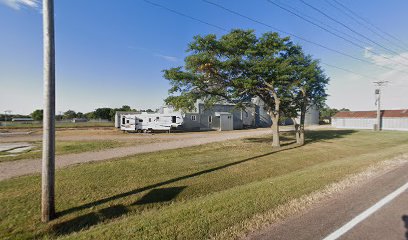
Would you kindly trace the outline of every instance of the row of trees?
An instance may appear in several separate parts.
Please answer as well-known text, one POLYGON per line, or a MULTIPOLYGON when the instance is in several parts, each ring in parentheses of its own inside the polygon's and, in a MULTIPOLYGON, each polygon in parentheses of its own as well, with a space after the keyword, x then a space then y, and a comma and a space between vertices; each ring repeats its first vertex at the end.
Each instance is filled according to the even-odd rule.
POLYGON ((331 117, 333 117, 336 113, 346 111, 350 111, 350 109, 344 108, 338 109, 334 108, 330 108, 330 107, 326 105, 327 106, 322 107, 319 112, 320 112, 320 121, 323 121, 328 120, 329 123, 331 121, 331 117))
MULTIPOLYGON (((137 111, 136 109, 132 109, 129 105, 124 105, 120 108, 98 108, 91 112, 85 113, 80 112, 76 112, 73 110, 69 110, 58 115, 56 115, 56 119, 59 120, 67 119, 80 118, 85 118, 89 120, 94 119, 103 119, 114 120, 114 118, 116 111, 137 111)), ((43 110, 41 109, 37 109, 32 113, 30 114, 33 119, 37 121, 41 121, 43 118, 43 110)), ((139 111, 146 112, 154 112, 153 110, 149 109, 145 110, 141 110, 139 111)))
POLYGON ((326 91, 326 86, 329 80, 319 65, 319 62, 303 52, 302 48, 290 41, 289 37, 281 38, 277 33, 269 32, 257 37, 253 30, 242 30, 238 29, 218 38, 213 34, 202 36, 195 36, 193 40, 188 46, 188 55, 185 59, 185 65, 165 70, 163 75, 171 83, 170 96, 164 101, 177 109, 192 110, 197 99, 202 99, 208 107, 220 101, 227 101, 232 102, 243 108, 248 104, 253 97, 258 97, 265 103, 265 107, 273 122, 272 126, 273 138, 272 144, 275 148, 280 146, 279 133, 279 119, 281 115, 296 118, 300 111, 300 121, 296 125, 296 138, 298 144, 304 144, 304 124, 306 112, 310 105, 323 106, 327 96, 326 91))

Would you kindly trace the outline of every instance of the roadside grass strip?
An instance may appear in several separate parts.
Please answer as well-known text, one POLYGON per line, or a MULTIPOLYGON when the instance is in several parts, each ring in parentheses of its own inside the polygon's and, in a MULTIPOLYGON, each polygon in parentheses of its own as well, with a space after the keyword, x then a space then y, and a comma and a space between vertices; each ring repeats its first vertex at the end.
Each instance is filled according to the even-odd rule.
POLYGON ((271 137, 258 137, 203 145, 199 146, 138 155, 97 163, 88 163, 57 170, 56 175, 56 202, 58 218, 47 224, 40 223, 40 175, 27 176, 3 181, 0 184, 0 201, 2 205, 0 209, 0 238, 9 239, 50 238, 73 239, 206 239, 211 238, 232 239, 252 229, 242 229, 240 226, 257 215, 272 211, 294 200, 322 190, 329 185, 340 181, 383 161, 405 153, 408 146, 408 134, 397 132, 380 132, 343 130, 329 131, 308 131, 307 145, 300 147, 293 145, 293 138, 288 134, 283 137, 283 147, 279 149, 271 149, 271 137), (225 234, 225 229, 236 229, 232 232, 225 234))

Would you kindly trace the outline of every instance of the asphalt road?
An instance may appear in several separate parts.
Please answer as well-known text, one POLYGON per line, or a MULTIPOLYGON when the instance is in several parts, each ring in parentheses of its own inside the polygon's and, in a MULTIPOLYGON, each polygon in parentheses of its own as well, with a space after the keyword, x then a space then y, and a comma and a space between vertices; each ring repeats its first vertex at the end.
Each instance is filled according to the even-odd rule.
MULTIPOLYGON (((396 169, 391 170, 367 182, 358 185, 339 194, 332 198, 323 201, 304 213, 289 218, 262 231, 251 234, 246 239, 324 239, 337 231, 346 227, 357 217, 371 209, 375 204, 384 203, 384 198, 389 197, 391 193, 405 185, 408 181, 408 162, 396 169)), ((362 221, 336 238, 329 239, 367 239, 374 240, 379 239, 383 240, 404 239, 408 239, 408 191, 404 189, 401 193, 377 210, 365 218, 360 219, 362 221)))

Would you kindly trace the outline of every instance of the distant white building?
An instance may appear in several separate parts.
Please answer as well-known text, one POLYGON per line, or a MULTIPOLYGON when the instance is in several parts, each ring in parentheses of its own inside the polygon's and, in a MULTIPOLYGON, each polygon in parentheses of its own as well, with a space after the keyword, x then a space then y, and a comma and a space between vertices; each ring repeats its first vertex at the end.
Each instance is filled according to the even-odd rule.
POLYGON ((30 122, 34 121, 33 118, 12 118, 11 121, 14 122, 30 122))
MULTIPOLYGON (((332 117, 332 126, 337 128, 360 129, 374 129, 374 125, 378 123, 376 119, 377 115, 377 111, 347 111, 345 112, 339 112, 332 117)), ((408 131, 408 109, 404 109, 400 110, 385 110, 381 111, 381 129, 386 130, 393 130, 408 131)))
MULTIPOLYGON (((244 109, 238 108, 233 103, 223 102, 218 103, 209 108, 206 107, 203 101, 198 100, 195 104, 194 110, 186 112, 181 112, 177 111, 171 106, 164 106, 159 109, 158 114, 171 114, 175 113, 183 115, 183 123, 180 127, 180 129, 188 131, 209 130, 217 130, 222 131, 258 127, 269 127, 273 124, 271 118, 265 109, 264 104, 259 98, 253 98, 244 109)), ((319 110, 315 107, 310 107, 306 113, 305 120, 305 125, 319 125, 319 110)), ((120 128, 121 115, 132 115, 136 112, 121 112, 117 111, 115 117, 115 127, 120 128)), ((290 122, 285 124, 293 124, 291 120, 290 122)))

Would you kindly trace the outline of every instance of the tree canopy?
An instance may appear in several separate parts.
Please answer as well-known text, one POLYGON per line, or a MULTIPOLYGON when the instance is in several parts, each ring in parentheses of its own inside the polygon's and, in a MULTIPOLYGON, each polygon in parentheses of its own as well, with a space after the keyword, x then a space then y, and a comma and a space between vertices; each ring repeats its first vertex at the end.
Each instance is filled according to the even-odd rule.
POLYGON ((273 146, 279 146, 278 121, 281 114, 294 116, 298 112, 306 109, 308 105, 313 104, 321 105, 326 97, 325 89, 328 79, 318 65, 318 61, 313 60, 311 56, 305 55, 301 47, 291 42, 289 37, 281 38, 277 33, 267 32, 258 38, 252 30, 244 30, 236 29, 218 38, 213 34, 202 36, 195 36, 193 40, 188 46, 187 50, 189 54, 185 59, 185 65, 164 70, 164 77, 170 81, 171 87, 169 91, 170 96, 164 101, 178 109, 184 109, 191 110, 198 99, 202 99, 207 106, 211 106, 215 103, 225 100, 236 104, 240 107, 244 107, 254 97, 258 97, 264 102, 266 110, 272 118, 273 123, 272 127, 274 136, 273 141, 273 146))

